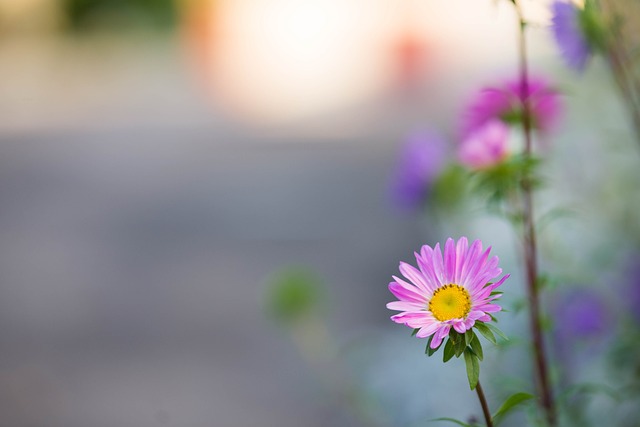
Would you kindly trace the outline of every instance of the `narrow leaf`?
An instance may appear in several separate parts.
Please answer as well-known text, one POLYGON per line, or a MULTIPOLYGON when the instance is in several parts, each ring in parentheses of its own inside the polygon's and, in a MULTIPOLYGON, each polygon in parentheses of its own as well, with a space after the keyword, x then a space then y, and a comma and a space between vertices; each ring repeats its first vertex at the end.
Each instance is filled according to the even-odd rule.
POLYGON ((535 396, 528 393, 520 392, 512 395, 508 398, 505 401, 492 417, 495 418, 500 417, 505 415, 517 406, 528 400, 535 398, 535 396))
POLYGON ((465 340, 460 337, 454 344, 455 355, 456 357, 460 357, 466 348, 465 340))
POLYGON ((491 330, 487 327, 485 323, 480 322, 476 322, 474 326, 486 339, 494 344, 498 343, 497 342, 495 337, 491 330))
POLYGON ((470 344, 471 348, 481 362, 483 359, 483 351, 481 343, 478 337, 477 337, 474 332, 474 337, 470 344))
POLYGON ((465 427, 473 427, 469 424, 468 424, 456 419, 448 417, 440 417, 442 418, 438 418, 430 420, 431 421, 448 421, 459 425, 465 427))
POLYGON ((468 350, 464 352, 464 356, 466 367, 467 375, 471 391, 476 388, 479 378, 480 369, 478 359, 472 351, 468 350))
POLYGON ((447 362, 455 355, 455 351, 453 341, 449 338, 446 343, 444 348, 443 355, 443 362, 447 362))
POLYGON ((472 330, 470 329, 466 331, 464 335, 465 342, 465 346, 469 346, 473 338, 474 334, 472 330))
POLYGON ((488 323, 484 324, 493 332, 499 336, 506 341, 510 340, 509 339, 499 328, 492 324, 488 323))

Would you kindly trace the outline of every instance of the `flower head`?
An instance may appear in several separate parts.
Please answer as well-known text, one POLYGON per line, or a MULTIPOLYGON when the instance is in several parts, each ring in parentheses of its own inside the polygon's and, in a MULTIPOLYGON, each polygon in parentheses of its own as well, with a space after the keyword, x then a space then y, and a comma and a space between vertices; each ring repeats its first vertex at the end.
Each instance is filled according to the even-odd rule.
POLYGON ((444 258, 438 243, 434 248, 424 244, 419 254, 415 253, 418 269, 401 261, 399 269, 406 280, 393 276, 394 281, 389 284, 389 289, 399 300, 387 303, 387 308, 402 312, 391 317, 394 322, 403 324, 418 330, 416 336, 422 338, 432 336, 430 347, 436 349, 452 329, 461 334, 472 328, 476 322, 489 322, 492 317, 488 314, 500 311, 501 307, 493 302, 500 295, 492 294, 510 275, 506 275, 494 283, 489 282, 503 272, 498 266, 499 259, 495 256, 489 258, 490 247, 483 251, 482 244, 478 239, 469 246, 467 238, 461 237, 456 244, 453 239, 448 239, 444 248, 444 258))
POLYGON ((397 164, 391 178, 391 197, 395 205, 407 210, 415 210, 424 202, 434 181, 445 165, 446 151, 446 144, 443 138, 433 132, 419 131, 410 135, 401 149, 397 164))
POLYGON ((492 120, 499 120, 507 124, 523 120, 523 105, 526 100, 528 104, 532 127, 542 133, 547 133, 552 130, 560 116, 562 109, 558 92, 548 85, 544 79, 538 78, 529 78, 525 86, 520 79, 503 82, 500 86, 482 88, 471 101, 463 114, 461 129, 462 138, 465 139, 492 120))
POLYGON ((574 4, 566 1, 556 0, 552 5, 553 16, 552 21, 552 28, 555 39, 565 61, 570 67, 577 71, 581 72, 585 69, 587 62, 592 54, 592 49, 581 23, 581 10, 574 4))
POLYGON ((482 169, 497 165, 505 159, 509 154, 508 145, 509 129, 504 123, 498 120, 491 120, 466 138, 459 147, 458 152, 458 156, 461 163, 473 169, 482 169))

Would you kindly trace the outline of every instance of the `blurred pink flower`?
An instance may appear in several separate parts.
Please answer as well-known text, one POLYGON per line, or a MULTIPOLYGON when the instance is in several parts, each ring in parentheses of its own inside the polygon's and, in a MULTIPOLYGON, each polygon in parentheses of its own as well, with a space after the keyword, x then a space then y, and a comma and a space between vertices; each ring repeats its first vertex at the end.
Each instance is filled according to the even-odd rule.
POLYGON ((460 145, 458 149, 458 158, 461 163, 473 169, 482 169, 494 166, 500 163, 509 155, 508 146, 509 128, 501 121, 494 119, 486 123, 465 138, 460 145))
POLYGON ((393 275, 394 281, 389 284, 389 289, 398 300, 387 304, 387 308, 402 312, 391 317, 393 321, 418 330, 416 337, 423 338, 433 336, 430 347, 436 349, 452 329, 461 334, 473 327, 476 321, 488 323, 491 319, 489 313, 501 311, 501 307, 492 302, 500 296, 490 294, 510 276, 506 275, 494 283, 490 282, 502 273, 502 269, 498 268, 499 259, 495 256, 489 259, 490 247, 483 252, 481 241, 477 240, 469 247, 467 237, 461 237, 456 244, 450 237, 446 242, 443 256, 438 243, 433 249, 425 244, 421 249, 420 254, 415 253, 418 269, 401 261, 399 269, 408 282, 393 275))
POLYGON ((463 139, 483 126, 488 122, 494 120, 500 120, 506 123, 520 123, 523 116, 523 104, 527 99, 531 116, 531 124, 532 128, 542 133, 547 133, 553 129, 557 123, 562 112, 562 107, 559 93, 540 78, 529 78, 526 88, 519 80, 507 81, 496 87, 485 87, 478 92, 463 113, 461 128, 461 135, 463 139))

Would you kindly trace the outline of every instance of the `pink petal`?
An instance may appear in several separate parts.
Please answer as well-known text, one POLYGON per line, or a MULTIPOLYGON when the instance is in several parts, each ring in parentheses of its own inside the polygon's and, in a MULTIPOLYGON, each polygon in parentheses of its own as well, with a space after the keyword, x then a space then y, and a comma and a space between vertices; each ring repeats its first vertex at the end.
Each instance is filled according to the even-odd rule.
POLYGON ((399 269, 402 274, 425 293, 429 293, 430 289, 421 272, 414 267, 401 261, 399 269))
POLYGON ((428 284, 431 292, 442 285, 441 281, 437 276, 434 269, 433 264, 433 249, 426 245, 422 247, 420 257, 416 253, 416 258, 418 266, 423 274, 428 280, 428 284))
POLYGON ((427 319, 426 312, 404 312, 391 316, 390 319, 394 322, 407 325, 413 327, 421 327, 425 325, 427 319))
POLYGON ((444 252, 444 263, 445 281, 451 283, 455 283, 456 259, 456 255, 455 244, 453 239, 449 238, 446 242, 444 252))
POLYGON ((458 333, 463 334, 466 332, 466 328, 463 320, 458 322, 454 323, 453 327, 458 333))
POLYGON ((425 308, 425 304, 420 304, 412 302, 402 301, 395 301, 387 303, 386 307, 391 310, 404 311, 419 311, 425 308))
MULTIPOLYGON (((491 247, 488 247, 481 255, 470 261, 471 264, 467 275, 464 279, 463 283, 470 285, 474 278, 479 272, 485 263, 490 253, 491 247)), ((467 288, 471 289, 470 287, 467 288)))
POLYGON ((438 279, 440 283, 445 284, 449 283, 448 282, 445 276, 444 271, 443 258, 439 243, 437 243, 434 248, 433 253, 432 259, 432 263, 435 275, 438 279))
POLYGON ((490 313, 497 312, 502 310, 501 306, 494 304, 485 304, 480 307, 478 307, 478 309, 483 311, 486 313, 490 313))
POLYGON ((430 346, 433 349, 437 348, 442 342, 443 340, 449 333, 451 326, 446 324, 441 324, 441 328, 434 334, 430 346))
POLYGON ((419 338, 425 338, 433 334, 440 326, 439 322, 435 321, 434 322, 422 327, 418 332, 416 335, 419 338))
POLYGON ((458 241, 456 247, 456 266, 454 278, 454 283, 459 283, 462 276, 462 271, 466 258, 468 247, 468 241, 466 237, 461 237, 458 241))
POLYGON ((482 251, 482 244, 480 240, 475 240, 467 252, 463 263, 462 268, 459 279, 460 283, 464 283, 468 281, 467 278, 469 274, 469 270, 480 255, 482 251))
POLYGON ((427 300, 426 296, 422 294, 418 288, 414 286, 409 284, 393 275, 395 282, 390 282, 388 288, 398 299, 413 302, 419 303, 424 302, 427 300))

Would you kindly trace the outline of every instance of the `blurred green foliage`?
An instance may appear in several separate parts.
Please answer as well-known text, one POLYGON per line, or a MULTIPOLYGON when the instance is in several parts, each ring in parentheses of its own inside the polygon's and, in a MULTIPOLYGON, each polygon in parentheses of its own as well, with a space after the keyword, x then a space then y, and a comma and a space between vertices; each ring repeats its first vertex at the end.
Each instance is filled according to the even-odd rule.
POLYGON ((292 323, 314 314, 318 314, 322 309, 326 300, 325 290, 321 279, 310 269, 303 267, 286 267, 274 274, 268 284, 266 299, 266 306, 268 314, 277 321, 284 324, 292 323))
POLYGON ((174 27, 177 21, 177 12, 174 0, 63 0, 63 10, 70 29, 83 31, 96 29, 105 30, 114 30, 138 28, 169 29, 174 27))

